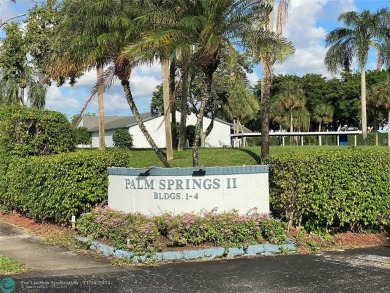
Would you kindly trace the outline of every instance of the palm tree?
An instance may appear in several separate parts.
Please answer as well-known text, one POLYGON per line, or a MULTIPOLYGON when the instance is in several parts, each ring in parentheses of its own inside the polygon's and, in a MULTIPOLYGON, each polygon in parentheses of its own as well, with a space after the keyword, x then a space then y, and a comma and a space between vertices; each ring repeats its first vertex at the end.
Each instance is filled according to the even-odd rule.
MULTIPOLYGON (((368 100, 372 103, 378 108, 382 107, 383 108, 387 111, 388 117, 388 146, 390 146, 390 132, 389 128, 390 124, 389 125, 390 117, 390 84, 389 79, 388 81, 378 84, 372 87, 371 94, 368 100)), ((376 144, 378 144, 378 139, 376 138, 376 144)), ((376 136, 377 136, 377 130, 376 132, 376 136)))
MULTIPOLYGON (((227 50, 234 50, 231 41, 236 40, 242 40, 249 32, 253 32, 254 28, 252 25, 257 18, 256 12, 259 12, 260 1, 238 0, 239 1, 227 0, 216 1, 200 0, 197 6, 198 14, 188 18, 187 23, 196 28, 193 35, 196 49, 195 56, 204 75, 205 93, 200 105, 199 113, 195 127, 195 135, 192 158, 194 167, 198 166, 198 144, 202 131, 201 127, 206 107, 211 97, 212 82, 214 73, 218 67, 220 60, 220 52, 223 46, 227 50)), ((265 35, 258 29, 257 41, 264 41, 265 35)))
MULTIPOLYGON (((269 130, 270 96, 272 83, 273 69, 273 65, 276 62, 282 62, 286 59, 288 55, 292 54, 294 50, 290 44, 283 44, 281 50, 274 50, 273 46, 271 46, 258 52, 262 70, 261 97, 262 122, 261 125, 261 158, 262 160, 269 155, 269 130)), ((288 12, 289 0, 279 0, 276 24, 276 31, 277 37, 281 39, 283 28, 288 16, 288 12)), ((274 8, 276 0, 267 0, 267 4, 271 8, 268 17, 261 21, 259 25, 263 25, 268 32, 274 32, 274 8)))
POLYGON ((118 57, 114 62, 107 70, 105 76, 110 80, 113 76, 119 79, 124 90, 125 96, 129 106, 138 125, 140 129, 144 136, 151 146, 160 160, 166 168, 171 168, 166 158, 160 150, 147 130, 141 118, 132 95, 129 81, 133 68, 136 66, 137 62, 136 60, 130 60, 122 57, 118 57))
MULTIPOLYGON (((318 131, 321 132, 322 130, 322 125, 325 124, 325 125, 330 123, 334 120, 333 119, 334 108, 330 105, 324 103, 320 103, 315 106, 313 110, 313 120, 319 124, 318 127, 318 131)), ((322 145, 321 136, 318 137, 319 141, 319 145, 322 145)))
MULTIPOLYGON (((50 72, 52 76, 59 76, 72 77, 76 74, 80 74, 85 71, 93 69, 97 69, 97 80, 102 80, 104 66, 108 64, 112 59, 111 52, 118 52, 122 43, 127 39, 124 37, 124 31, 130 20, 125 15, 121 1, 95 0, 66 0, 61 2, 60 11, 62 16, 60 21, 56 28, 57 36, 57 55, 52 59, 50 72), (119 36, 112 34, 113 29, 118 30, 123 38, 120 43, 115 39, 119 36)), ((99 82, 100 86, 97 91, 98 101, 99 125, 99 149, 105 149, 104 132, 104 117, 103 84, 99 82)))
POLYGON ((388 9, 384 8, 372 14, 368 9, 360 13, 353 11, 343 13, 338 17, 338 21, 343 21, 345 26, 331 31, 326 37, 326 45, 330 47, 325 56, 325 64, 330 72, 336 73, 340 68, 349 71, 353 58, 356 58, 360 68, 361 76, 361 112, 362 124, 363 144, 367 145, 367 128, 366 93, 366 88, 365 67, 367 62, 369 49, 371 45, 378 46, 383 39, 388 38, 384 33, 386 30, 386 21, 390 16, 388 9))

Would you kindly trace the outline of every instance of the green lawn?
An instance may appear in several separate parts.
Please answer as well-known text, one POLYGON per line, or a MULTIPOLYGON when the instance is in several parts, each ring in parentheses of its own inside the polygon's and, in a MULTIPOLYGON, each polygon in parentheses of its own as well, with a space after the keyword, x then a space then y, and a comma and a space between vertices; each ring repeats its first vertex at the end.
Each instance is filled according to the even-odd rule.
MULTIPOLYGON (((199 166, 209 167, 218 166, 230 166, 255 165, 259 163, 260 147, 256 146, 257 147, 235 148, 203 148, 199 149, 199 166)), ((270 148, 270 154, 297 153, 306 153, 324 151, 349 151, 351 147, 325 146, 274 146, 270 148)), ((162 167, 162 165, 153 151, 144 149, 132 149, 128 151, 132 154, 130 166, 136 168, 143 168, 153 166, 157 166, 162 167)), ((174 159, 170 163, 171 167, 192 167, 192 150, 187 148, 184 152, 174 151, 174 159)), ((356 147, 359 148, 368 148, 374 150, 388 151, 390 155, 390 148, 382 146, 378 147, 372 146, 367 147, 356 147)))

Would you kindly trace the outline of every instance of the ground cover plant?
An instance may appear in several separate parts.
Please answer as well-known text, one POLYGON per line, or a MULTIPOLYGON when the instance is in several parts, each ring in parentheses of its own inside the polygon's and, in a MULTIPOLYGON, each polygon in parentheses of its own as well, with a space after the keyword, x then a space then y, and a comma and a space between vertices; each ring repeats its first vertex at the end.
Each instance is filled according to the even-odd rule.
POLYGON ((258 213, 255 209, 244 215, 240 215, 235 211, 219 213, 215 211, 199 213, 187 213, 175 215, 166 213, 161 215, 148 216, 137 213, 124 213, 112 210, 107 207, 94 210, 81 216, 77 222, 77 230, 80 235, 93 239, 100 239, 117 249, 127 249, 137 254, 154 253, 160 251, 166 247, 184 247, 188 245, 198 246, 204 244, 226 247, 247 247, 248 245, 262 243, 283 244, 287 241, 285 223, 266 214, 258 213))
POLYGON ((15 274, 24 272, 28 270, 28 268, 22 265, 16 261, 12 259, 5 256, 0 255, 0 274, 3 275, 15 274))

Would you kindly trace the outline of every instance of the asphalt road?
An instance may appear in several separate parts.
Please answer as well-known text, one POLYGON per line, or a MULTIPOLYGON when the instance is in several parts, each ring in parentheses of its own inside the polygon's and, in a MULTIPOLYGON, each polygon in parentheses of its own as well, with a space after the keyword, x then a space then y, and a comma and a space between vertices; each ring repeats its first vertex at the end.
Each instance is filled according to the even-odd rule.
MULTIPOLYGON (((151 267, 144 266, 138 267, 121 267, 114 271, 95 271, 86 268, 84 275, 80 273, 60 276, 54 276, 44 272, 33 272, 15 276, 10 276, 16 285, 15 292, 272 292, 374 292, 390 292, 390 247, 380 247, 336 252, 331 252, 319 255, 289 255, 271 256, 248 259, 240 259, 217 261, 168 264, 151 267)), ((0 282, 4 280, 5 276, 0 276, 0 282)))

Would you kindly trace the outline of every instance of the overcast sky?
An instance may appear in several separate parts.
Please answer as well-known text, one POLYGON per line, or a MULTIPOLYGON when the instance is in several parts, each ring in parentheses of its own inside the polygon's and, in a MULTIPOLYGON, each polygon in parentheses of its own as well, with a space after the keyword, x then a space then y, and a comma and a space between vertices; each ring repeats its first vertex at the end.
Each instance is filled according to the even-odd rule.
MULTIPOLYGON (((325 34, 342 25, 336 22, 338 15, 343 12, 355 10, 360 12, 365 9, 373 11, 390 6, 390 0, 291 0, 288 19, 284 32, 285 37, 292 42, 296 50, 294 55, 289 57, 287 61, 275 67, 275 74, 295 74, 301 76, 308 73, 322 74, 327 77, 331 77, 324 67, 324 57, 327 50, 324 45, 325 34)), ((46 109, 59 111, 71 117, 80 112, 91 91, 92 86, 96 78, 96 72, 88 72, 78 82, 75 87, 65 86, 59 88, 53 85, 49 90, 46 102, 46 109)), ((148 112, 152 93, 157 85, 161 82, 161 78, 159 64, 151 66, 143 66, 136 68, 130 80, 134 98, 141 113, 148 112)), ((114 85, 105 95, 105 115, 131 115, 120 85, 114 85)), ((26 12, 33 2, 29 0, 17 0, 17 5, 8 0, 0 0, 0 16, 3 20, 15 15, 26 12)), ((252 83, 256 83, 262 75, 256 67, 255 72, 249 76, 252 83)), ((374 69, 376 64, 374 51, 368 63, 367 69, 374 69)), ((90 113, 97 113, 97 104, 95 100, 86 110, 90 113)))

